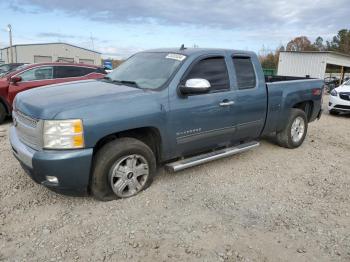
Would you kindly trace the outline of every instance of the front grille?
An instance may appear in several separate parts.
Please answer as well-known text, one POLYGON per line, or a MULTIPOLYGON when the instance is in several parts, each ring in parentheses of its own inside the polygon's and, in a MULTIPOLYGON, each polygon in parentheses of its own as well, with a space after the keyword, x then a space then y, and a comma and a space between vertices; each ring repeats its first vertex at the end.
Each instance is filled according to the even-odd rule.
POLYGON ((19 111, 17 111, 16 114, 16 120, 20 121, 20 122, 29 126, 33 128, 36 128, 38 123, 38 120, 37 120, 25 115, 19 111))
POLYGON ((344 100, 350 101, 350 92, 345 92, 347 93, 343 92, 340 92, 342 93, 339 93, 340 98, 344 100))
POLYGON ((38 150, 42 148, 42 125, 43 127, 42 121, 35 119, 24 114, 22 112, 16 111, 17 112, 13 112, 13 121, 19 138, 23 143, 36 150, 38 150))
POLYGON ((342 105, 335 105, 334 108, 343 109, 350 110, 350 106, 342 105))

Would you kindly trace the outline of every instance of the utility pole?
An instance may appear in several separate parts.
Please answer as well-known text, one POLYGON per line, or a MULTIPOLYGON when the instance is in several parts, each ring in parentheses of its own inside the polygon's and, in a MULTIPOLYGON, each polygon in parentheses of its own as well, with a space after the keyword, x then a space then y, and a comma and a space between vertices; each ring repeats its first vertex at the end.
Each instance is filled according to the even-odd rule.
MULTIPOLYGON (((92 51, 96 51, 95 50, 94 43, 94 39, 91 31, 90 33, 90 37, 92 45, 92 51)), ((93 55, 94 59, 94 63, 95 65, 96 55, 95 57, 95 52, 94 53, 93 55)))
POLYGON ((11 59, 8 59, 10 62, 11 63, 15 62, 13 60, 13 50, 12 35, 12 28, 11 24, 8 24, 9 39, 10 49, 10 53, 11 59))

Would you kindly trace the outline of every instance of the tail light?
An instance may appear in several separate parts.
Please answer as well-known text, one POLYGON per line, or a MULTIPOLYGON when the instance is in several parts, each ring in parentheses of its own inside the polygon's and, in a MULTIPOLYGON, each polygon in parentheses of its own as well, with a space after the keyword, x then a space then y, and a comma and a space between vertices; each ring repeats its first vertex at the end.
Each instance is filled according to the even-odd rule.
POLYGON ((312 94, 315 96, 320 96, 322 93, 322 89, 318 88, 314 88, 313 90, 312 88, 312 94))

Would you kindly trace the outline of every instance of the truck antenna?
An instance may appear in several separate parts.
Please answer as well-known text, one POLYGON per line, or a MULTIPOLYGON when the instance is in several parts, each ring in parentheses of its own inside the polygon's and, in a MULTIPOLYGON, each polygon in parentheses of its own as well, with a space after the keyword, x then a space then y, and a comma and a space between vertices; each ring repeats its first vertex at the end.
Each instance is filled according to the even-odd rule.
POLYGON ((184 50, 187 49, 184 45, 183 43, 180 48, 180 50, 184 50))

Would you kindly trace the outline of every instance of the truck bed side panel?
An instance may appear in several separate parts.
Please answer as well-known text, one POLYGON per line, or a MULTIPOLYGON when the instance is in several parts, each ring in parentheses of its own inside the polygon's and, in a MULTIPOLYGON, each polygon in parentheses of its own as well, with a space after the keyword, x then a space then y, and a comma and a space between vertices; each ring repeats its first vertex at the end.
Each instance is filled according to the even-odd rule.
POLYGON ((323 85, 323 81, 318 79, 312 79, 308 80, 299 80, 282 82, 266 83, 269 100, 268 103, 268 110, 265 128, 263 134, 264 135, 274 132, 283 130, 287 122, 290 109, 303 102, 311 102, 312 105, 309 122, 315 120, 321 108, 322 95, 314 95, 312 90, 317 89, 322 90, 323 85))

